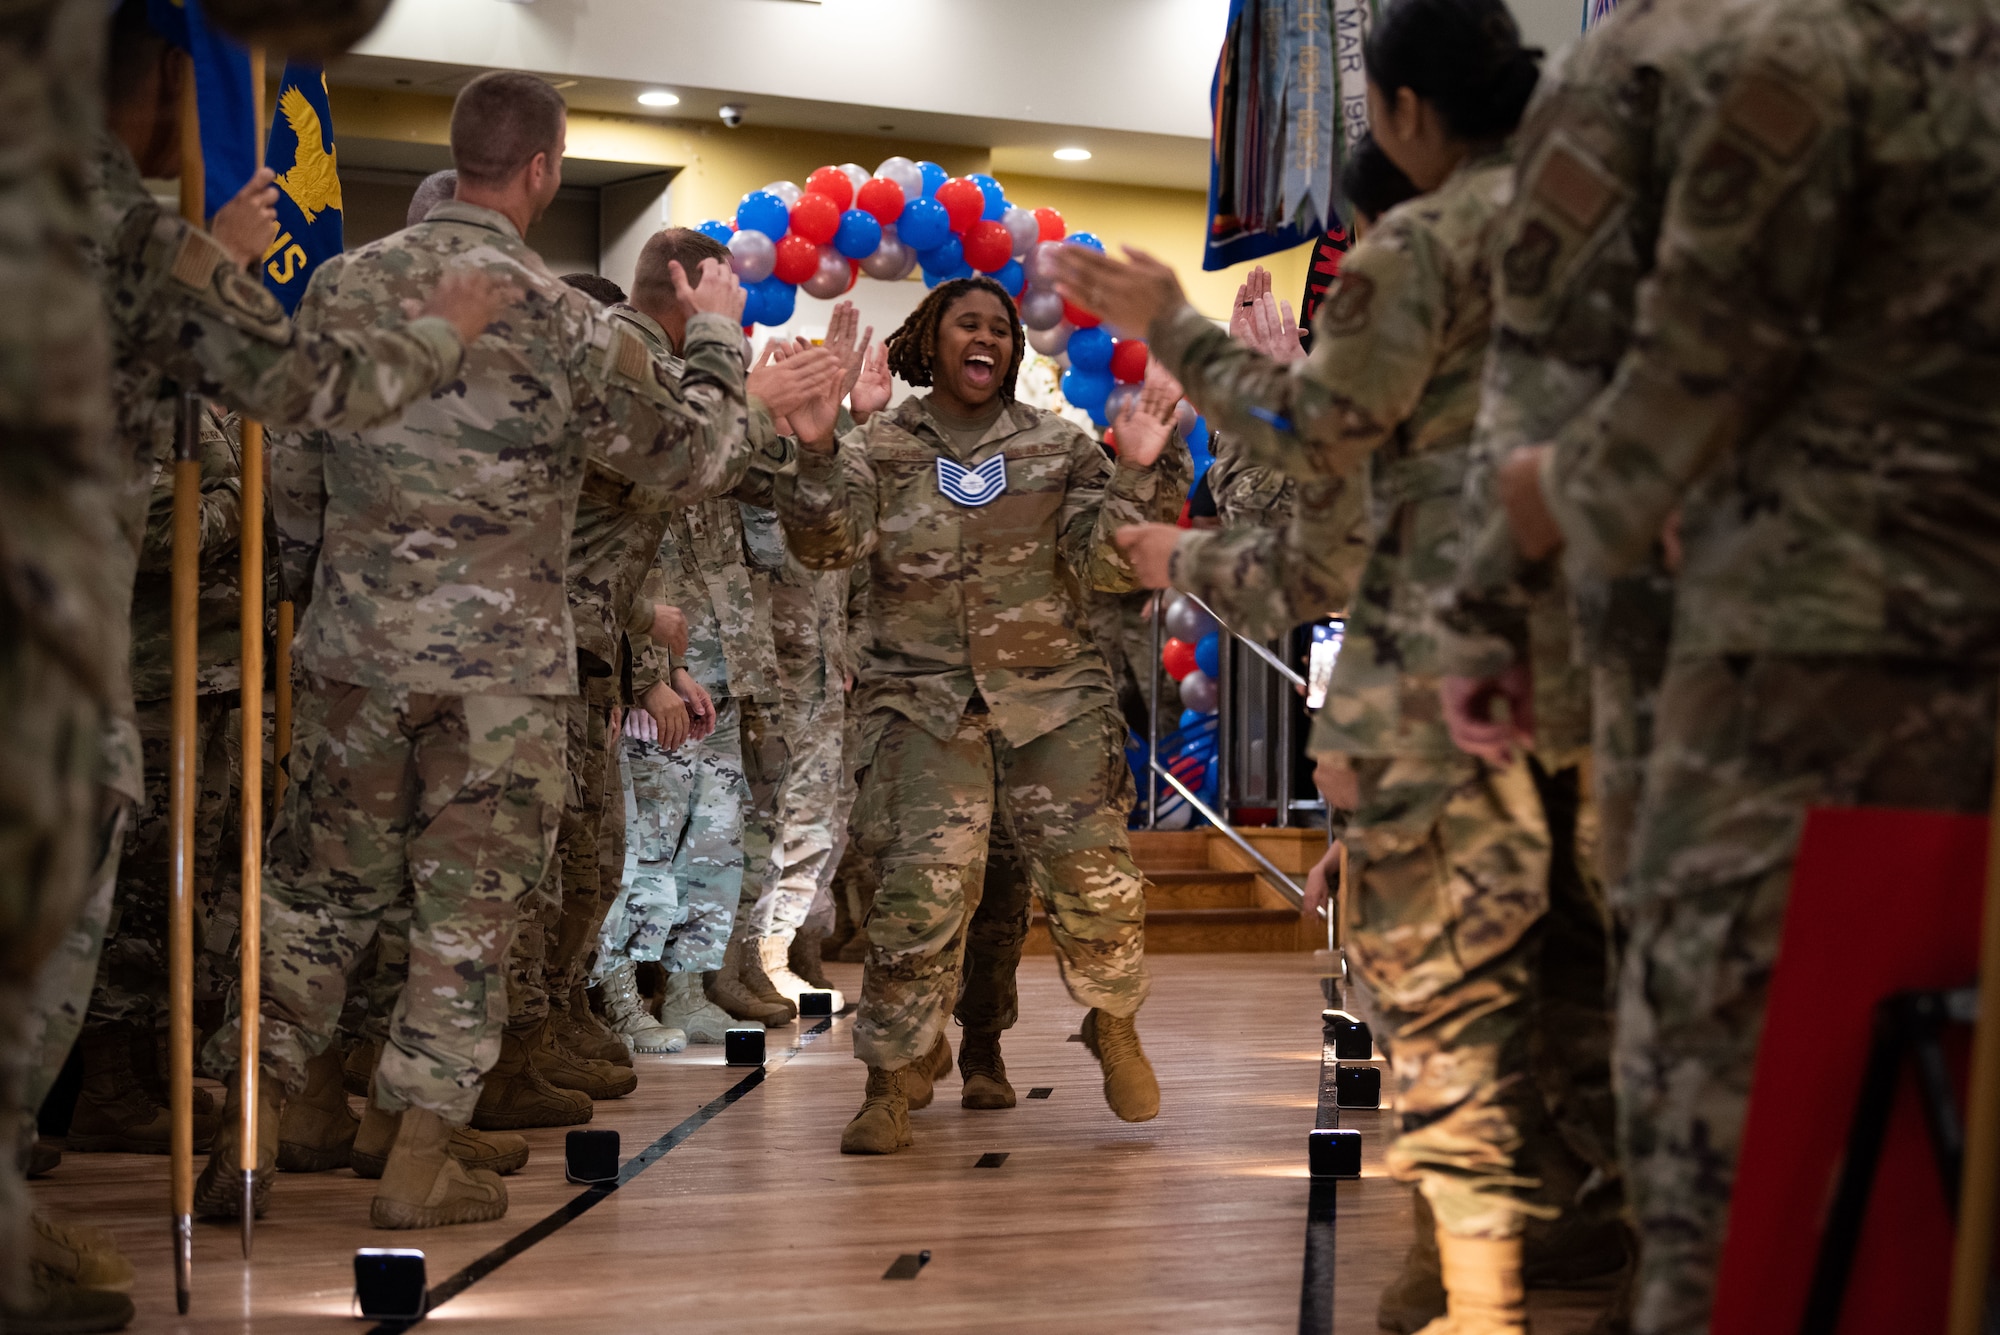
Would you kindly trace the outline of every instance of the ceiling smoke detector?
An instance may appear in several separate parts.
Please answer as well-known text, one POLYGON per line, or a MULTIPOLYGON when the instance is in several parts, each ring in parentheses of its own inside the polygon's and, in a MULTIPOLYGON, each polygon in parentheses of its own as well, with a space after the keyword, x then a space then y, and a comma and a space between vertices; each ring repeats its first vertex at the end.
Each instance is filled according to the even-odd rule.
POLYGON ((732 128, 738 128, 743 122, 746 110, 742 104, 729 103, 721 106, 718 112, 719 117, 725 126, 732 128))

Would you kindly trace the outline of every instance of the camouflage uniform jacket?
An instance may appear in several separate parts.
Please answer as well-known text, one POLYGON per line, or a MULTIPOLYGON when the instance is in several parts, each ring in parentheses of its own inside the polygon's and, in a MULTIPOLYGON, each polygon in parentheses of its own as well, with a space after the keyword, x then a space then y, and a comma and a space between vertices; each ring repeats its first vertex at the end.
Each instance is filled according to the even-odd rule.
POLYGON ((868 559, 869 623, 853 707, 862 716, 892 708, 940 739, 952 737, 975 690, 983 698, 1004 738, 1017 747, 1115 698, 1108 670, 1090 640, 1078 590, 1131 591, 1135 575, 1111 535, 1132 522, 1169 522, 1178 515, 1191 481, 1191 459, 1178 439, 1147 469, 1112 463, 1098 442, 1052 413, 1009 402, 980 441, 964 458, 930 419, 923 400, 912 398, 846 435, 829 456, 802 452, 796 476, 779 482, 778 505, 792 550, 808 568, 837 569, 868 559), (940 489, 940 459, 972 467, 1004 456, 1007 488, 983 506, 950 501, 940 489))
POLYGON ((1886 655, 1991 662, 2000 657, 2000 524, 1994 523, 2000 447, 2000 142, 1989 107, 2000 64, 2000 17, 1975 0, 1898 0, 1878 7, 1826 0, 1795 0, 1760 14, 1723 92, 1687 142, 1660 229, 1657 271, 1642 287, 1636 334, 1608 390, 1559 436, 1542 481, 1576 560, 1614 574, 1641 560, 1678 504, 1683 548, 1673 646, 1676 657, 1745 653, 1886 655))
POLYGON ((519 296, 469 350, 458 381, 379 428, 302 436, 280 453, 273 480, 289 588, 312 590, 298 630, 298 664, 332 681, 443 694, 576 694, 579 685, 565 571, 585 464, 592 457, 637 480, 702 496, 734 485, 747 464, 739 330, 724 316, 695 316, 689 323, 690 370, 677 382, 639 338, 613 324, 593 300, 554 277, 501 213, 449 200, 419 224, 322 265, 298 310, 303 327, 357 330, 379 327, 431 290, 447 266, 477 267, 511 283, 519 296))
MULTIPOLYGON (((1170 576, 1173 587, 1196 595, 1239 633, 1261 640, 1274 639, 1306 621, 1343 612, 1349 605, 1372 549, 1366 468, 1344 478, 1285 479, 1287 501, 1277 527, 1239 525, 1187 532, 1177 543, 1171 559, 1170 576)), ((1254 469, 1267 478, 1282 476, 1277 469, 1254 469)))
POLYGON ((1512 173, 1502 157, 1468 160, 1434 191, 1390 210, 1350 254, 1315 318, 1315 342, 1310 356, 1291 371, 1234 342, 1190 307, 1160 320, 1150 345, 1208 417, 1240 441, 1250 462, 1283 467, 1306 486, 1337 483, 1367 462, 1373 548, 1351 603, 1346 638, 1325 706, 1316 717, 1312 749, 1358 755, 1455 754, 1438 705, 1434 598, 1456 571, 1458 500, 1465 472, 1491 313, 1486 249, 1492 221, 1507 197, 1512 173))
POLYGON ((1297 482, 1281 469, 1247 464, 1229 437, 1216 433, 1212 438, 1213 461, 1207 476, 1221 526, 1226 529, 1250 527, 1283 531, 1296 513, 1297 482))
POLYGON ((1651 268, 1666 194, 1682 148, 1720 90, 1756 6, 1748 0, 1631 0, 1548 67, 1516 139, 1517 188, 1495 231, 1495 324, 1465 501, 1460 578, 1444 609, 1449 670, 1472 676, 1494 675, 1524 655, 1534 655, 1538 721, 1556 716, 1545 681, 1566 674, 1557 646, 1564 639, 1550 606, 1568 585, 1578 660, 1594 664, 1610 658, 1655 665, 1664 653, 1672 616, 1672 581, 1656 553, 1646 568, 1611 581, 1571 568, 1565 581, 1551 563, 1523 569, 1493 492, 1493 472, 1513 449, 1550 440, 1604 390, 1631 343, 1638 285, 1651 268))
POLYGON ((814 571, 788 555, 787 563, 771 577, 772 624, 782 695, 789 700, 815 699, 840 691, 845 677, 853 670, 847 632, 850 573, 847 569, 814 571))

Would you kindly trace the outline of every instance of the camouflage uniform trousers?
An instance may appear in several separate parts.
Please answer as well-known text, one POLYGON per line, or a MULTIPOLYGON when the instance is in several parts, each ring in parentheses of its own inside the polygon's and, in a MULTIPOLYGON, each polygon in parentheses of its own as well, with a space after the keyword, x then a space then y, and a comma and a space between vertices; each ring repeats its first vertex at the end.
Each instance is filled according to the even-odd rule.
MULTIPOLYGON (((305 1087, 305 1063, 331 1043, 351 975, 385 911, 410 891, 408 978, 394 1007, 376 1074, 377 1102, 388 1112, 419 1105, 460 1126, 471 1119, 483 1075, 498 1060, 506 1007, 503 965, 516 928, 519 902, 541 878, 554 849, 565 783, 565 742, 559 697, 434 695, 309 679, 298 709, 290 784, 266 865, 263 955, 263 1062, 294 1094, 305 1087)), ((205 1051, 209 1070, 233 1072, 239 1021, 233 1016, 205 1051)))
POLYGON ((968 926, 954 1017, 964 1029, 996 1033, 1011 1028, 1018 1020, 1017 973, 1029 929, 1035 885, 1029 868, 997 830, 987 849, 980 900, 968 926))
MULTIPOLYGON (((92 863, 117 842, 103 840, 105 791, 100 785, 102 708, 97 699, 0 604, 0 698, 8 710, 0 727, 0 1127, 11 1135, 30 1125, 29 1080, 41 1054, 35 1023, 37 988, 45 968, 80 915, 91 886, 92 863)), ((30 1252, 25 1231, 29 1203, 14 1145, 0 1146, 0 1293, 11 1293, 23 1277, 11 1271, 30 1252)))
POLYGON ((967 931, 982 892, 990 831, 997 825, 1012 838, 1046 910, 1064 982, 1077 1003, 1123 1017, 1137 1013, 1149 989, 1143 946, 1145 883, 1130 854, 1125 821, 1136 797, 1123 752, 1125 726, 1115 706, 1096 707, 1018 748, 1004 741, 986 713, 967 711, 951 739, 942 741, 898 713, 883 711, 867 722, 876 739, 851 821, 858 850, 879 866, 878 886, 864 926, 869 943, 855 1043, 856 1056, 872 1066, 898 1070, 934 1047, 956 996, 967 931))
POLYGON ((717 701, 717 728, 706 738, 671 751, 631 737, 623 741, 625 762, 631 777, 634 820, 626 832, 633 868, 629 882, 605 920, 600 939, 599 973, 617 960, 661 961, 671 973, 720 969, 737 910, 744 873, 744 816, 750 793, 745 779, 741 708, 738 700, 717 701))
POLYGON ((836 844, 844 738, 844 694, 836 689, 817 696, 787 697, 779 712, 780 733, 788 742, 789 762, 777 795, 778 838, 767 863, 749 918, 747 934, 751 939, 774 938, 790 942, 805 923, 821 893, 836 844))
POLYGON ((1573 767, 1551 776, 1529 760, 1498 770, 1464 755, 1354 758, 1361 800, 1346 830, 1349 881, 1341 902, 1344 952, 1372 1002, 1380 1041, 1390 1062, 1401 1132, 1386 1156, 1395 1176, 1419 1183, 1441 1226, 1459 1237, 1517 1237, 1531 1220, 1558 1217, 1594 1170, 1616 1176, 1609 1061, 1608 929, 1601 895, 1586 869, 1589 819, 1580 802, 1581 773, 1573 767))
POLYGON ((1631 881, 1619 897, 1630 938, 1620 973, 1617 1017, 1619 1094, 1631 1195, 1642 1244, 1634 1331, 1639 1335, 1706 1331, 1755 1058, 1803 820, 1809 806, 1862 805, 1981 813, 1992 797, 1996 684, 1993 670, 1907 659, 1747 655, 1675 661, 1662 686, 1631 881))
POLYGON ((781 704, 745 701, 742 708, 743 730, 743 764, 749 799, 743 814, 742 848, 744 869, 737 914, 731 935, 738 944, 751 938, 755 908, 770 881, 781 854, 783 793, 793 766, 793 752, 781 704))

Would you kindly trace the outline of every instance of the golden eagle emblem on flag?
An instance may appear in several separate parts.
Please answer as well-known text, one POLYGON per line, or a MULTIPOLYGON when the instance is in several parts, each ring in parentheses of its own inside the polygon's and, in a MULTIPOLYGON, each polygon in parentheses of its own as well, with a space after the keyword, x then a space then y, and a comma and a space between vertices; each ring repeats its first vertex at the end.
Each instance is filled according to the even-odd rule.
POLYGON ((337 149, 327 148, 319 113, 297 85, 284 88, 278 107, 296 138, 297 149, 293 167, 277 176, 276 182, 299 210, 307 224, 313 224, 322 212, 342 209, 341 187, 337 172, 337 149))

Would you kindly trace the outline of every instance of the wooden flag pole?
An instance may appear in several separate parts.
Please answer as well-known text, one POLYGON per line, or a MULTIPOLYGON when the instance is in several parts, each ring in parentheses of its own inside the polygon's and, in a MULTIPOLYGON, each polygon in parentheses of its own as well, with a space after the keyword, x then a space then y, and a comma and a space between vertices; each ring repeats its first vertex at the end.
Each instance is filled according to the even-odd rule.
MULTIPOLYGON (((239 1068, 241 1091, 238 1146, 242 1188, 241 1241, 245 1260, 251 1257, 254 1234, 261 1050, 261 876, 263 849, 264 643, 264 441, 262 424, 246 419, 241 422, 240 554, 241 558, 241 781, 240 942, 239 1068)), ((250 54, 258 164, 262 164, 264 149, 264 55, 255 47, 250 54)))
MULTIPOLYGON (((175 449, 171 583, 172 663, 170 798, 169 979, 170 1216, 177 1306, 181 1315, 190 1311, 192 1277, 193 1131, 193 868, 199 535, 200 523, 199 398, 182 398, 175 449)), ((182 82, 181 131, 181 205, 184 216, 199 226, 202 221, 202 164, 192 68, 182 82)))
POLYGON ((1978 984, 1979 1007, 1974 1033, 1970 1087, 1947 1330, 1950 1335, 1980 1335, 1984 1328, 1996 1234, 1996 1204, 2000 1202, 2000 782, 1996 782, 1989 819, 1989 843, 1978 984))

